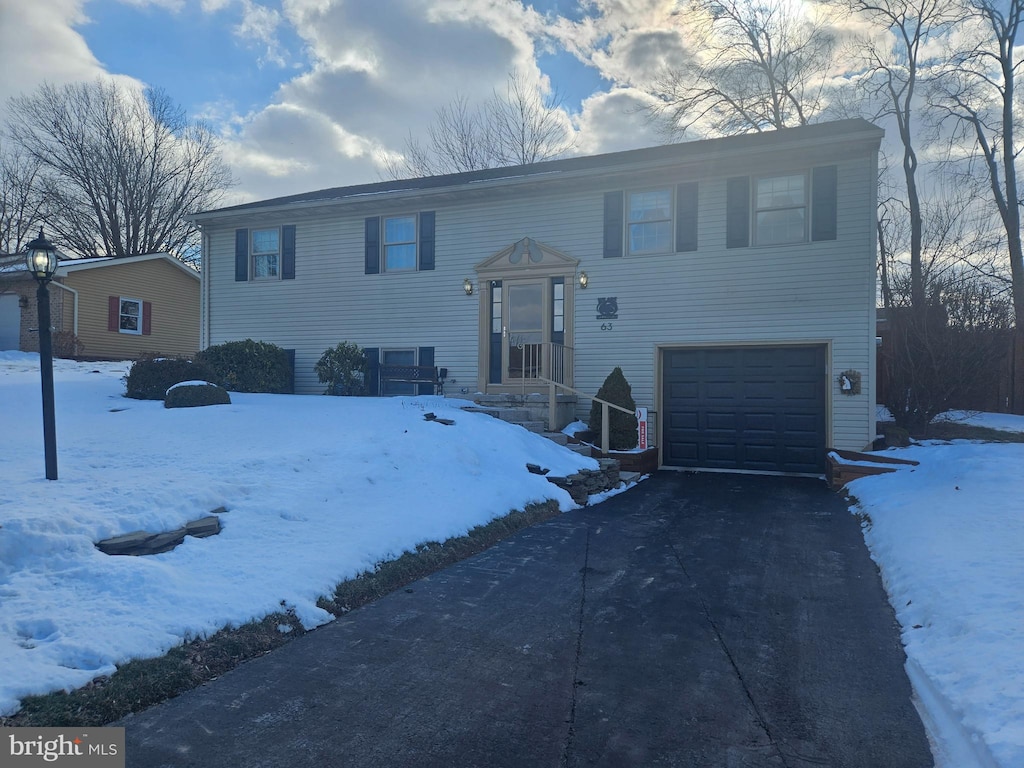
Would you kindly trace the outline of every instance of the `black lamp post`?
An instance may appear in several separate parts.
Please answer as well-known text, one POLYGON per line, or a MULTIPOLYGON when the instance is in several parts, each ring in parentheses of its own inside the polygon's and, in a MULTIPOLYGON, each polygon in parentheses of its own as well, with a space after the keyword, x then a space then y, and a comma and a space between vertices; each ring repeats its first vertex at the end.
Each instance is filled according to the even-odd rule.
POLYGON ((30 242, 27 247, 26 262, 29 271, 38 283, 37 296, 39 335, 40 368, 41 372, 45 465, 46 479, 51 480, 58 480, 57 463, 53 377, 51 322, 48 284, 57 270, 58 264, 56 249, 43 235, 43 230, 41 226, 38 238, 30 242))

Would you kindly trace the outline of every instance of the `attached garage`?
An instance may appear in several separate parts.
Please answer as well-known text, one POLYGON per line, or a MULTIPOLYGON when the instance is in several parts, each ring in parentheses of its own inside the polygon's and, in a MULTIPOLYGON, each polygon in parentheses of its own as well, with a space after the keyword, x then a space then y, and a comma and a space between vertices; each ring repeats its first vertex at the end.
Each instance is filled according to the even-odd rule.
POLYGON ((825 470, 826 450, 826 345, 748 346, 664 349, 662 360, 662 421, 663 465, 670 467, 822 474, 825 470))

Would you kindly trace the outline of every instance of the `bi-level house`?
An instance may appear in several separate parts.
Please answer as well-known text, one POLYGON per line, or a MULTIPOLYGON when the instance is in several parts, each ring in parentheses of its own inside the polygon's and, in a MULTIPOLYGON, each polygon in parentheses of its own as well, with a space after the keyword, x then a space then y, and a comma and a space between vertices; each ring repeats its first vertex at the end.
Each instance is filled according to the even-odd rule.
MULTIPOLYGON (((822 473, 828 448, 861 450, 873 441, 875 425, 875 234, 877 155, 883 131, 860 119, 461 174, 327 189, 198 213, 193 217, 203 230, 201 346, 253 337, 294 351, 297 392, 321 392, 313 367, 323 351, 343 340, 358 343, 380 365, 436 365, 446 370, 446 394, 471 398, 477 393, 546 393, 555 381, 559 394, 594 394, 613 367, 622 367, 638 405, 651 410, 663 467, 822 473)), ((412 393, 415 385, 376 377, 370 382, 379 394, 412 393)), ((581 395, 575 408, 585 415, 590 403, 581 395)))

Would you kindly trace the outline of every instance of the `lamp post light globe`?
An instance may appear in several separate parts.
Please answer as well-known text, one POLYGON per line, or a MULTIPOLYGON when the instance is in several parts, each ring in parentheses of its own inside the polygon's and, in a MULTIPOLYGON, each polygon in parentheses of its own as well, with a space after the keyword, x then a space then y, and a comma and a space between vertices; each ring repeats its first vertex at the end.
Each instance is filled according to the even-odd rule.
POLYGON ((51 319, 48 284, 57 271, 58 261, 56 248, 44 236, 42 226, 38 237, 27 245, 26 262, 29 271, 38 283, 37 298, 40 365, 41 378, 45 463, 46 479, 57 480, 57 462, 53 381, 51 319))
POLYGON ((38 281, 49 281, 56 272, 58 265, 57 249, 45 238, 42 227, 40 227, 39 236, 27 245, 26 264, 33 277, 38 281))

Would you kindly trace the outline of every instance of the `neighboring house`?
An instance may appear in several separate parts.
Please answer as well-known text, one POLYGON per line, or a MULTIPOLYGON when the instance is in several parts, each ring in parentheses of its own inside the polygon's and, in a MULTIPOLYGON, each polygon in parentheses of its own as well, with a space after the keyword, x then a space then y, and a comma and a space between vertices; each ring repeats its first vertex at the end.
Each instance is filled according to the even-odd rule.
MULTIPOLYGON (((297 392, 321 392, 313 367, 324 350, 345 339, 365 347, 374 363, 436 365, 447 369, 447 394, 547 392, 552 379, 592 396, 615 365, 623 368, 637 404, 655 413, 662 466, 821 473, 828 448, 863 450, 875 437, 875 232, 877 153, 883 131, 859 119, 761 133, 461 174, 329 189, 199 213, 192 218, 203 230, 202 346, 251 337, 294 350, 297 392)), ((384 395, 412 386, 371 376, 371 386, 384 395)), ((576 410, 584 416, 590 403, 581 397, 576 410)))
MULTIPOLYGON (((96 359, 134 359, 145 353, 176 355, 194 354, 199 348, 199 312, 200 280, 197 272, 168 254, 161 253, 115 259, 110 257, 62 260, 50 287, 51 308, 55 355, 96 359)), ((25 268, 23 255, 6 257, 0 264, 0 349, 38 350, 37 284, 25 268)))

